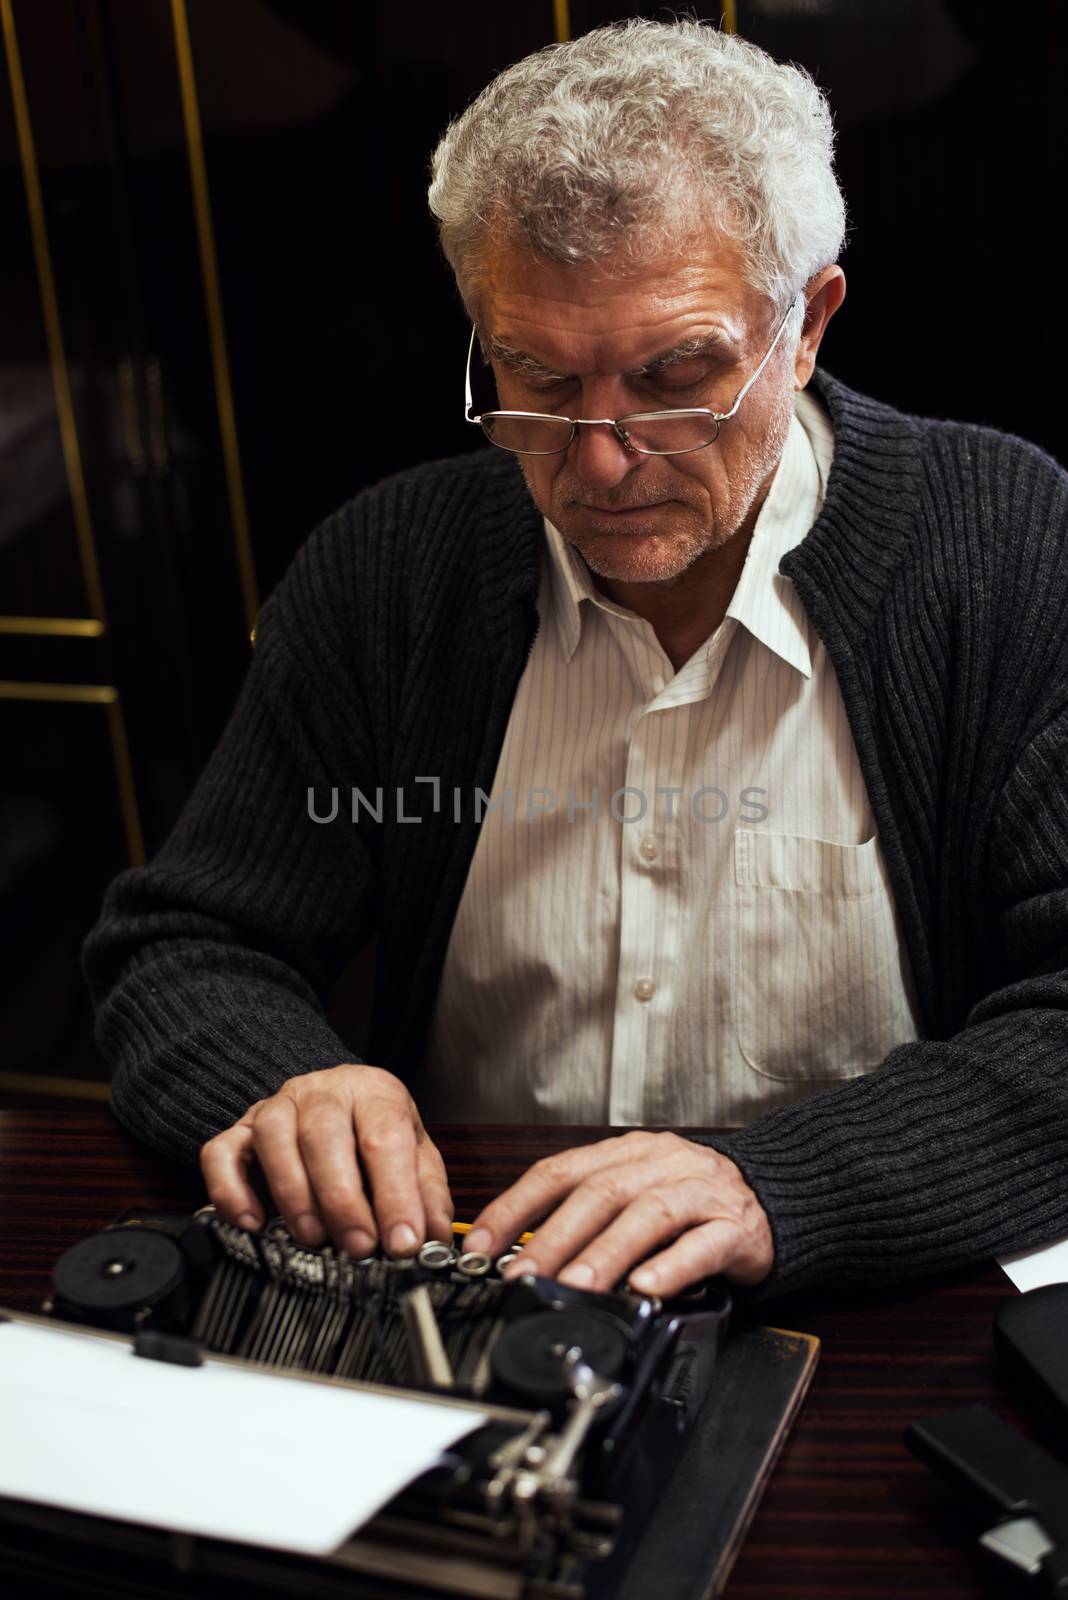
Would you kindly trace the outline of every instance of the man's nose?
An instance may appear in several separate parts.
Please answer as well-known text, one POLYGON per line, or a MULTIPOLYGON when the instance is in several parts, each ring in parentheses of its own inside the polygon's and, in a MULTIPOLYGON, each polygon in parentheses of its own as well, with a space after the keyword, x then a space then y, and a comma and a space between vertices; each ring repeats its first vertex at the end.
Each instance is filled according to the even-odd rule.
POLYGON ((580 425, 570 448, 572 464, 577 475, 584 483, 599 489, 611 488, 623 480, 643 459, 642 454, 627 447, 610 425, 580 425))

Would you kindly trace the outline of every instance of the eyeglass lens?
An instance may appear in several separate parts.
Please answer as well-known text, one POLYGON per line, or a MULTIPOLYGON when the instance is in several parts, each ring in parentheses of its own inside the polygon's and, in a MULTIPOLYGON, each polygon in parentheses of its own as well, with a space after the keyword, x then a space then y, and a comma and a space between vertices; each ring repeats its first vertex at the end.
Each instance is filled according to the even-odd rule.
MULTIPOLYGON (((703 447, 716 439, 719 425, 707 415, 696 413, 676 416, 656 417, 626 423, 624 429, 630 447, 649 453, 676 453, 703 447)), ((489 413, 483 417, 482 426, 488 438, 497 446, 520 453, 551 454, 567 449, 573 427, 568 419, 551 417, 519 417, 489 413)))

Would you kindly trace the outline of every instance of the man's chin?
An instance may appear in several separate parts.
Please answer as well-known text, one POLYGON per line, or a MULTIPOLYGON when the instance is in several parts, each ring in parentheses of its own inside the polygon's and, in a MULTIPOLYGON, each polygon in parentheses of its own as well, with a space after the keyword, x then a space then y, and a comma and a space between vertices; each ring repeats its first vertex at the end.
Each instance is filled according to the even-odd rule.
POLYGON ((642 534, 636 529, 626 534, 605 534, 571 541, 591 571, 598 576, 613 582, 633 584, 641 583, 670 582, 686 571, 702 552, 691 549, 688 539, 667 538, 659 534, 642 534))

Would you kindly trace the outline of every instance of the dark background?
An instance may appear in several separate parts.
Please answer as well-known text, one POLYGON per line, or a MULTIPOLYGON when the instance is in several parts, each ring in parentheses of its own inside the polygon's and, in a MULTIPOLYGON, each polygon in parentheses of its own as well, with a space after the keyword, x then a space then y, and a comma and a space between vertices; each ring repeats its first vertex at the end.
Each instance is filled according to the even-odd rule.
MULTIPOLYGON (((160 846, 217 737, 247 665, 255 612, 315 523, 361 487, 405 466, 481 444, 462 419, 461 378, 468 330, 425 203, 429 155, 442 130, 496 71, 533 49, 624 15, 670 18, 669 7, 521 0, 0 0, 5 29, 0 112, 0 1105, 104 1095, 77 955, 112 875, 160 846), (184 85, 203 127, 202 163, 184 85)), ((724 20, 780 58, 801 62, 830 94, 839 134, 839 169, 852 224, 843 261, 850 291, 821 348, 822 365, 853 386, 920 414, 970 419, 1024 435, 1066 462, 1064 297, 1054 279, 1055 204, 1063 190, 1064 6, 967 0, 736 0, 724 20)))

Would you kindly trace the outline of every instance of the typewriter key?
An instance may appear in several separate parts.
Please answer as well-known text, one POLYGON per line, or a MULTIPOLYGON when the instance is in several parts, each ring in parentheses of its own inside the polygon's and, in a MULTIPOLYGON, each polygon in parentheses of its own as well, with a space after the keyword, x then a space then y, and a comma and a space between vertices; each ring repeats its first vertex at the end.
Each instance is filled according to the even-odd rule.
POLYGON ((571 1347, 579 1347, 583 1361, 601 1378, 616 1379, 623 1370, 627 1347, 627 1337, 614 1319, 595 1309, 569 1308, 558 1312, 546 1311, 523 1315, 505 1326, 494 1344, 490 1360, 494 1377, 508 1388, 542 1404, 567 1399, 572 1393, 564 1358, 571 1347))
POLYGON ((109 1328, 132 1329, 140 1311, 147 1308, 158 1325, 184 1313, 187 1301, 185 1257, 177 1243, 163 1234, 145 1229, 113 1229, 80 1241, 61 1256, 53 1270, 53 1283, 58 1299, 78 1317, 109 1328))
POLYGON ((492 1265, 490 1258, 481 1251, 462 1253, 457 1263, 457 1270, 465 1276, 471 1278, 476 1278, 485 1276, 490 1272, 492 1265))
POLYGON ((457 1262, 457 1253, 449 1244, 436 1240, 428 1240, 419 1249, 417 1259, 421 1267, 432 1272, 446 1272, 457 1262))

